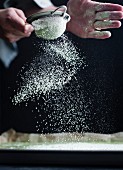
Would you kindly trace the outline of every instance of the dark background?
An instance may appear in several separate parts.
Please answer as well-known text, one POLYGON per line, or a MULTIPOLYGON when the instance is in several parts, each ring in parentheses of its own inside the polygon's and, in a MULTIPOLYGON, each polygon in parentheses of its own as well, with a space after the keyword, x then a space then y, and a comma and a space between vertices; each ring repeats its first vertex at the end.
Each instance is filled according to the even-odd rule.
MULTIPOLYGON (((123 122, 122 124, 123 116, 122 112, 123 108, 123 54, 123 27, 116 30, 112 30, 112 38, 105 40, 81 39, 75 36, 70 33, 67 34, 73 41, 81 51, 85 53, 88 66, 86 69, 80 69, 77 74, 79 84, 81 85, 84 81, 84 92, 86 95, 87 102, 90 97, 92 102, 91 109, 91 118, 85 120, 89 127, 87 131, 91 132, 108 133, 112 133, 116 132, 123 131, 123 122), (94 115, 95 111, 97 113, 94 115)), ((23 65, 28 62, 29 63, 33 58, 36 50, 33 45, 34 34, 30 38, 26 38, 18 42, 19 52, 20 52, 17 58, 12 62, 11 66, 7 70, 0 62, 0 86, 1 92, 0 105, 1 109, 0 120, 0 133, 9 129, 13 128, 18 131, 25 132, 33 132, 37 133, 35 126, 36 126, 36 122, 34 119, 34 113, 31 112, 34 107, 36 106, 36 102, 30 102, 27 108, 22 102, 21 106, 13 106, 10 100, 10 96, 12 96, 14 91, 17 87, 16 85, 17 75, 23 65)), ((52 131, 49 126, 49 128, 44 128, 43 133, 53 133, 58 131, 52 131)), ((65 1, 54 1, 55 5, 60 5, 66 3, 65 1)), ((117 3, 121 4, 121 1, 113 0, 109 2, 117 3)), ((84 131, 80 127, 79 132, 84 131)), ((75 127, 72 131, 76 131, 75 127)), ((45 125, 41 124, 42 128, 45 125)), ((49 113, 53 111, 50 109, 49 113)))

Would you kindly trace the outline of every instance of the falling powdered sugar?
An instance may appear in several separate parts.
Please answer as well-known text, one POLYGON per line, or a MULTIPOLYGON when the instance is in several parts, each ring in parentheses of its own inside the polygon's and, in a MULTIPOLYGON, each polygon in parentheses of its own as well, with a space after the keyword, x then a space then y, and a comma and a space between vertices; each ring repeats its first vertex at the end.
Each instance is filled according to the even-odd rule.
POLYGON ((73 44, 68 38, 67 36, 63 35, 59 40, 50 42, 48 41, 40 43, 38 47, 39 48, 39 52, 30 65, 28 69, 21 77, 22 80, 21 87, 18 88, 17 91, 12 100, 13 104, 17 105, 16 104, 30 100, 35 100, 35 96, 39 99, 42 94, 45 95, 49 94, 52 90, 61 90, 65 84, 67 84, 76 73, 78 69, 82 66, 84 62, 84 58, 80 58, 79 53, 73 44))

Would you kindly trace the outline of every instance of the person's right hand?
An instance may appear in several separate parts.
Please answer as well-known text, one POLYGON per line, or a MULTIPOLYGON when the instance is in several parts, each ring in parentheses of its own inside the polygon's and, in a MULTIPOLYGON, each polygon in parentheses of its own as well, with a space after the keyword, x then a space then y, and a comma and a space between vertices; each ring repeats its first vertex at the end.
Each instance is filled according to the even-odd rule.
POLYGON ((6 9, 0 9, 0 38, 2 38, 9 41, 10 42, 15 42, 21 39, 21 38, 28 37, 29 37, 32 32, 34 29, 30 24, 26 23, 26 18, 22 10, 21 10, 14 8, 8 8, 6 9))

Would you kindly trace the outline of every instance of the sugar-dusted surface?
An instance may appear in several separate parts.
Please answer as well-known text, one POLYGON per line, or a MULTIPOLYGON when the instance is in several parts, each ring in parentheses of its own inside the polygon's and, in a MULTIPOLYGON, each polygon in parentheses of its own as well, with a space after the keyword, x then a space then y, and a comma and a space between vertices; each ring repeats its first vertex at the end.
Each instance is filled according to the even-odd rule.
POLYGON ((37 134, 19 133, 17 132, 12 129, 11 129, 8 131, 3 133, 0 137, 1 144, 0 145, 0 149, 20 149, 39 150, 81 150, 104 150, 111 151, 115 150, 119 151, 123 151, 123 132, 116 133, 112 134, 108 134, 88 133, 83 134, 79 133, 65 133, 45 134, 37 134), (1 140, 4 139, 4 141, 1 140))
POLYGON ((105 150, 110 151, 111 149, 111 151, 115 150, 116 152, 116 150, 120 151, 122 150, 123 152, 123 144, 105 144, 93 143, 89 143, 75 142, 77 143, 73 143, 59 144, 55 144, 43 145, 39 145, 35 146, 37 145, 27 147, 27 149, 45 150, 74 150, 72 151, 77 150, 79 151, 84 150, 84 151, 91 150, 89 151, 94 150, 105 150))
POLYGON ((97 150, 102 151, 123 151, 123 144, 115 143, 116 144, 97 143, 89 142, 91 143, 75 142, 71 143, 73 142, 69 143, 64 143, 52 144, 48 143, 50 144, 44 144, 36 143, 38 144, 22 143, 14 143, 4 144, 0 145, 0 149, 17 149, 21 150, 19 149, 30 150, 57 150, 76 151, 76 150, 79 151, 99 151, 97 150))

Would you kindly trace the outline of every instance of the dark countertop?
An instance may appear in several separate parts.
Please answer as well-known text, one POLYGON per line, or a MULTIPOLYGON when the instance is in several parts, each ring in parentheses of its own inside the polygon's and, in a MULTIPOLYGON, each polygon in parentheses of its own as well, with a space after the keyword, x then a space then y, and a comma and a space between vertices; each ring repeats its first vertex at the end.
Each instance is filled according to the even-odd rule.
POLYGON ((91 168, 93 167, 88 168, 87 166, 87 168, 81 167, 77 168, 79 167, 12 167, 8 166, 10 167, 6 166, 8 167, 4 166, 5 167, 1 166, 3 167, 0 166, 0 170, 122 170, 123 168, 122 169, 120 168, 93 168, 95 167, 91 168))

